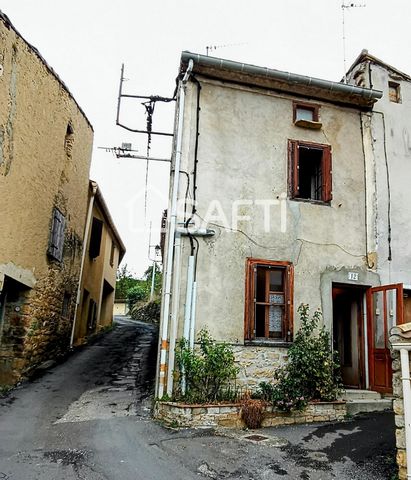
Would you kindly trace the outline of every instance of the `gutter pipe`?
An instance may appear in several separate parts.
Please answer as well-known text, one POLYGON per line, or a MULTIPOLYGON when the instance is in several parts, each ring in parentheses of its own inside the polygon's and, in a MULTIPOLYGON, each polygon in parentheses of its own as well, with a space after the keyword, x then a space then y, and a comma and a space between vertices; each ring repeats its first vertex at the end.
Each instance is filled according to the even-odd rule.
POLYGON ((187 69, 183 78, 180 82, 179 89, 179 99, 178 114, 177 135, 175 151, 175 158, 173 182, 171 195, 170 216, 167 251, 167 256, 165 276, 165 283, 161 321, 161 325, 162 329, 161 336, 158 387, 158 397, 161 398, 164 394, 166 374, 168 345, 168 333, 170 310, 171 284, 173 269, 174 246, 177 220, 177 200, 179 187, 180 169, 182 153, 183 121, 184 117, 185 95, 185 87, 194 65, 193 60, 189 60, 187 69))
POLYGON ((171 322, 169 344, 168 366, 167 373, 167 395, 171 397, 173 391, 174 375, 173 375, 175 359, 175 349, 177 334, 177 320, 179 311, 180 299, 180 286, 181 264, 181 236, 177 233, 175 241, 175 256, 173 282, 173 300, 171 318, 171 322))
POLYGON ((196 307, 197 299, 196 301, 197 293, 197 282, 198 281, 194 280, 193 287, 192 295, 191 308, 190 329, 189 341, 190 347, 192 350, 194 348, 195 334, 195 329, 196 311, 196 307))
POLYGON ((411 343, 399 343, 397 344, 392 344, 392 349, 400 352, 403 394, 405 434, 405 443, 407 467, 407 479, 411 480, 411 385, 409 361, 409 353, 411 349, 411 343))
POLYGON ((79 277, 74 315, 73 323, 70 340, 70 348, 73 347, 77 316, 78 308, 80 302, 82 282, 84 267, 85 259, 87 248, 87 243, 90 229, 92 213, 94 201, 98 188, 97 184, 92 183, 92 190, 87 213, 85 229, 83 241, 83 245, 79 277))
POLYGON ((351 95, 375 101, 382 97, 383 91, 359 87, 352 85, 320 79, 316 78, 273 69, 266 68, 218 58, 193 53, 186 51, 182 51, 181 60, 184 64, 193 60, 198 66, 210 67, 245 74, 257 76, 285 82, 291 84, 317 88, 347 95, 351 95))
MULTIPOLYGON (((193 295, 194 275, 194 271, 195 257, 191 254, 188 259, 187 276, 186 294, 185 309, 184 321, 183 330, 183 337, 189 344, 190 340, 190 327, 191 321, 192 301, 193 295)), ((186 391, 186 380, 184 368, 181 373, 182 379, 181 385, 183 395, 186 391)))
POLYGON ((183 336, 185 340, 189 341, 190 337, 190 328, 191 314, 193 293, 194 275, 194 258, 193 254, 188 258, 187 279, 186 295, 185 310, 183 336))

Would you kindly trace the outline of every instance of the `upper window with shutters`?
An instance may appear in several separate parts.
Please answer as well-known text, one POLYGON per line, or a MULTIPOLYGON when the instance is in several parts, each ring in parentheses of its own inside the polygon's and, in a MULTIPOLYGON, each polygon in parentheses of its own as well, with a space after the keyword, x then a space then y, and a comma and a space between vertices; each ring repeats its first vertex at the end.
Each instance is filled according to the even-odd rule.
POLYGON ((55 208, 53 210, 53 216, 51 229, 48 249, 47 252, 48 256, 60 262, 61 262, 63 257, 64 241, 64 236, 66 223, 66 219, 59 209, 55 208))
POLYGON ((289 197, 295 200, 309 201, 319 203, 324 203, 328 204, 332 198, 332 174, 331 147, 328 145, 317 144, 295 140, 288 140, 289 170, 289 197))

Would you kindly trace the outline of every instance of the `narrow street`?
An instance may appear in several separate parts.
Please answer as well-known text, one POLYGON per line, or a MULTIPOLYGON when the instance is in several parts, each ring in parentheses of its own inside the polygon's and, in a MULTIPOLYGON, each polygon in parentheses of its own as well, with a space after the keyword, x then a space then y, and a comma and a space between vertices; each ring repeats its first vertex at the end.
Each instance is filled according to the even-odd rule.
POLYGON ((394 480, 394 426, 392 413, 386 413, 364 417, 336 425, 319 424, 265 429, 255 433, 266 438, 252 441, 246 438, 251 432, 227 430, 168 430, 150 419, 154 367, 156 359, 157 333, 153 326, 127 320, 120 320, 114 330, 74 354, 64 363, 45 372, 43 376, 12 391, 9 396, 0 400, 0 480, 7 480, 189 480, 198 478, 260 480, 290 479, 315 480, 339 479, 346 480, 394 480))

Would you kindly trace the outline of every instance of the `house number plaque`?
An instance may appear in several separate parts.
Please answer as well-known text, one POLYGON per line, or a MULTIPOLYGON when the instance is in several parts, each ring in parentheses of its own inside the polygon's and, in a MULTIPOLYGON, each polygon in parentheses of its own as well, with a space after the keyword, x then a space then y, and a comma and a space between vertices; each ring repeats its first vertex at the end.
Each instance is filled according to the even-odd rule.
POLYGON ((353 272, 348 272, 348 280, 354 281, 358 281, 359 279, 359 273, 353 272))

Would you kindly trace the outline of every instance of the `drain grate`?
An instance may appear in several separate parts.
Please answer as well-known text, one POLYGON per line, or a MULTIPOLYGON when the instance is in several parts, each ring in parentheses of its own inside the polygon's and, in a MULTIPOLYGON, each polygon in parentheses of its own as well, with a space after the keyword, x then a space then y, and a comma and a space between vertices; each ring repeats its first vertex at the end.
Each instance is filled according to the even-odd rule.
POLYGON ((253 434, 255 435, 249 435, 244 437, 245 439, 258 442, 264 441, 269 439, 268 437, 261 435, 253 434))

